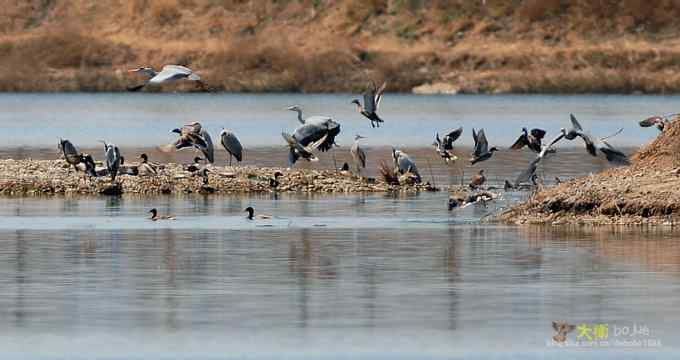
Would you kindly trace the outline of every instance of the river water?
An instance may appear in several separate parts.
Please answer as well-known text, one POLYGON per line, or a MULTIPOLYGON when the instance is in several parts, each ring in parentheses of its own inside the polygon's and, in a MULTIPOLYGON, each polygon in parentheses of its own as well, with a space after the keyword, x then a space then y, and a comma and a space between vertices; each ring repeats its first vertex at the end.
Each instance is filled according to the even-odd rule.
MULTIPOLYGON (((610 358, 678 359, 679 312, 676 305, 680 288, 680 243, 677 230, 666 228, 518 227, 479 221, 528 195, 508 192, 498 202, 446 212, 447 192, 406 195, 299 195, 209 196, 0 198, 0 357, 23 359, 174 359, 261 358, 330 359, 595 359, 610 358), (551 321, 565 321, 580 327, 568 334, 566 346, 553 343, 551 321), (242 210, 248 206, 275 216, 271 220, 247 221, 242 210), (178 220, 153 222, 144 218, 152 206, 178 220)), ((600 96, 568 97, 421 97, 389 94, 383 106, 393 122, 375 130, 346 108, 344 95, 70 95, 2 95, 0 122, 5 132, 1 157, 57 158, 53 146, 58 135, 94 150, 98 138, 114 141, 131 154, 171 141, 167 130, 190 119, 200 120, 217 132, 221 123, 235 129, 250 151, 249 164, 285 165, 279 157, 278 132, 296 126, 294 114, 280 109, 293 102, 340 117, 346 133, 339 141, 346 147, 352 132, 366 133, 372 166, 389 155, 389 145, 404 146, 415 155, 422 172, 441 184, 458 182, 459 170, 468 175, 475 169, 444 166, 427 147, 434 129, 483 124, 492 140, 506 148, 521 125, 543 124, 550 131, 568 124, 568 113, 573 111, 592 132, 603 135, 625 127, 613 142, 629 151, 657 135, 652 129, 636 129, 635 120, 653 113, 672 112, 673 97, 600 96), (263 132, 271 125, 273 134, 263 132)), ((562 149, 542 171, 545 178, 579 176, 607 168, 605 161, 587 156, 580 147, 562 149)), ((483 165, 494 182, 513 175, 532 158, 530 154, 504 151, 483 165)), ((343 146, 336 150, 337 163, 347 159, 343 146)), ((333 166, 328 154, 315 168, 333 166)), ((461 147, 469 146, 467 134, 461 147)))

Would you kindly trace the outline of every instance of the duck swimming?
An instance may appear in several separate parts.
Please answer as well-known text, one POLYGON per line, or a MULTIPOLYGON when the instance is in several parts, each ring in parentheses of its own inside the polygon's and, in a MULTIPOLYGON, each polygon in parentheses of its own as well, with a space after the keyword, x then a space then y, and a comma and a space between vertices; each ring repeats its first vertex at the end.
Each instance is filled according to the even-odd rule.
POLYGON ((173 216, 169 216, 167 215, 163 216, 159 216, 156 208, 154 208, 149 211, 152 215, 150 219, 153 221, 162 220, 175 220, 177 219, 173 216))
POLYGON ((250 206, 245 209, 244 208, 244 212, 248 212, 247 220, 264 219, 271 219, 272 217, 271 215, 263 214, 254 215, 254 209, 250 206))

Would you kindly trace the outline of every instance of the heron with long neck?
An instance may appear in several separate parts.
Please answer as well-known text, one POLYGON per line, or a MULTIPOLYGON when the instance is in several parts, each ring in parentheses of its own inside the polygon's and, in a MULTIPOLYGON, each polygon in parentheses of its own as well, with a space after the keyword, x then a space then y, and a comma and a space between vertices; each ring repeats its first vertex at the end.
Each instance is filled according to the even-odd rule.
POLYGON ((357 170, 357 174, 361 174, 361 169, 366 167, 366 152, 360 147, 359 140, 365 138, 359 134, 355 134, 355 141, 353 145, 350 150, 351 155, 353 159, 357 170))
POLYGON ((147 80, 143 83, 139 85, 133 86, 126 88, 130 91, 137 91, 148 85, 159 85, 179 80, 183 80, 194 81, 202 89, 207 90, 207 89, 201 78, 190 69, 184 66, 176 65, 165 65, 160 72, 156 72, 152 67, 141 67, 129 70, 127 72, 143 74, 147 76, 147 80))

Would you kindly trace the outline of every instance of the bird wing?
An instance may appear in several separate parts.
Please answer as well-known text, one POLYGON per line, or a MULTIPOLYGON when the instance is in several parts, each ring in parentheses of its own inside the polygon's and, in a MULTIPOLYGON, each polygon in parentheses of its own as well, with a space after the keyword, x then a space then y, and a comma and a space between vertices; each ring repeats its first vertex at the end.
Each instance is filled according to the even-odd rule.
POLYGON ((164 68, 147 82, 157 84, 176 80, 189 77, 192 73, 192 71, 186 67, 175 65, 167 65, 163 67, 164 68))
POLYGON ((530 182, 531 178, 534 174, 536 172, 537 166, 540 161, 543 157, 538 156, 530 162, 528 167, 523 172, 519 174, 515 181, 515 187, 523 183, 527 183, 530 182))
POLYGON ((607 142, 602 140, 603 145, 598 148, 604 153, 606 157, 609 162, 621 165, 626 165, 630 164, 630 162, 626 155, 622 152, 620 150, 616 149, 607 142))
POLYGON ((564 135, 566 134, 562 133, 559 135, 550 142, 544 149, 544 151, 542 151, 542 153, 551 147, 559 141, 563 139, 566 136, 564 135))
POLYGON ((304 120, 304 124, 308 124, 325 125, 330 119, 332 122, 332 118, 328 116, 314 115, 316 116, 311 116, 305 119, 304 120))
POLYGON ((292 136, 296 140, 303 146, 306 146, 319 140, 326 136, 329 131, 327 127, 323 125, 319 124, 314 124, 310 123, 298 127, 292 136))
POLYGON ((663 123, 663 121, 662 117, 658 116, 654 116, 650 117, 640 121, 639 124, 642 127, 650 127, 655 125, 659 123, 663 123))
POLYGON ((570 119, 573 127, 577 130, 582 131, 583 129, 579 122, 578 122, 573 114, 570 114, 570 119))
POLYGON ((363 149, 359 147, 358 149, 357 147, 357 155, 360 161, 362 168, 366 168, 366 154, 364 150, 363 149))
POLYGON ((479 156, 488 152, 488 142, 487 140, 483 129, 480 129, 477 133, 477 145, 475 149, 475 156, 479 156))
POLYGON ((597 156, 597 149, 591 136, 588 134, 581 131, 578 131, 576 134, 584 140, 586 147, 586 151, 593 156, 597 156))
POLYGON ((473 151, 473 155, 478 156, 476 155, 478 144, 478 136, 474 128, 472 128, 472 133, 474 144, 473 151))
POLYGON ((452 150, 453 148, 453 143, 461 136, 463 131, 463 127, 459 127, 458 129, 452 131, 445 135, 443 142, 443 146, 444 150, 452 150))
POLYGON ((371 88, 365 91, 363 95, 364 99, 364 111, 370 114, 375 112, 376 110, 375 96, 375 92, 374 88, 371 87, 371 88))
POLYGON ((546 131, 542 129, 535 128, 531 130, 530 133, 533 137, 539 140, 543 139, 546 134, 546 131))
POLYGON ((525 134, 523 133, 522 133, 515 142, 510 148, 510 149, 514 150, 518 150, 529 144, 528 140, 525 134))
POLYGON ((200 145, 196 146, 205 156, 210 163, 214 163, 214 149, 213 144, 211 138, 209 134, 206 129, 201 129, 200 133, 197 137, 202 139, 205 145, 206 146, 200 145))
POLYGON ((236 136, 233 132, 227 130, 223 130, 220 135, 221 143, 227 152, 234 156, 239 162, 242 161, 242 146, 240 142, 236 136))
POLYGON ((383 82, 383 83, 377 90, 374 97, 375 104, 375 108, 376 110, 379 109, 382 97, 386 88, 387 83, 385 82, 383 82))

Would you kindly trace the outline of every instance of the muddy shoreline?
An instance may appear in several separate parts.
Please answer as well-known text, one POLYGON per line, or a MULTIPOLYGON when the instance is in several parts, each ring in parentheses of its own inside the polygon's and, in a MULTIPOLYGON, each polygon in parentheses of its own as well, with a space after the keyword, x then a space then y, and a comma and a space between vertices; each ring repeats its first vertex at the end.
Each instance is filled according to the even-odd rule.
POLYGON ((680 119, 667 124, 663 132, 652 142, 632 156, 632 165, 609 169, 601 173, 572 180, 555 187, 538 191, 525 202, 514 207, 498 216, 501 221, 518 224, 550 224, 554 225, 573 224, 608 225, 664 225, 671 226, 680 225, 680 119))

